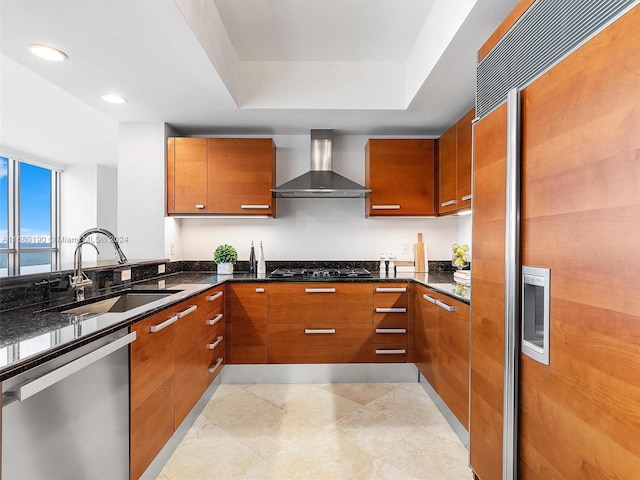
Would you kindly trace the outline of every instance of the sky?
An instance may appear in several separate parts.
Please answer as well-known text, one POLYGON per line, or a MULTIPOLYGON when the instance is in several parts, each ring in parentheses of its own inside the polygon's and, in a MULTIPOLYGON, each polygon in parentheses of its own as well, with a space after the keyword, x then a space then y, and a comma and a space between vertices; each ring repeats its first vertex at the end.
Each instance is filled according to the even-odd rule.
MULTIPOLYGON (((41 237, 49 237, 51 233, 50 219, 51 215, 51 171, 47 169, 20 162, 20 229, 19 236, 24 237, 21 243, 44 243, 49 240, 41 237)), ((0 157, 0 244, 5 244, 6 240, 8 221, 8 185, 7 168, 8 162, 6 158, 0 157)))

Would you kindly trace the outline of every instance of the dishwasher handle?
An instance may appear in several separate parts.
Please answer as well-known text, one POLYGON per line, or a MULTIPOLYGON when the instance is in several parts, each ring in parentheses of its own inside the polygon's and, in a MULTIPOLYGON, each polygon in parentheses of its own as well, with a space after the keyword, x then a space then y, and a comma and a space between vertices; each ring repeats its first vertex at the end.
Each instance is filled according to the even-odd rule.
POLYGON ((52 385, 59 382, 73 374, 83 369, 136 340, 136 332, 132 332, 94 350, 87 354, 74 360, 19 387, 15 390, 15 394, 18 400, 23 401, 52 385))

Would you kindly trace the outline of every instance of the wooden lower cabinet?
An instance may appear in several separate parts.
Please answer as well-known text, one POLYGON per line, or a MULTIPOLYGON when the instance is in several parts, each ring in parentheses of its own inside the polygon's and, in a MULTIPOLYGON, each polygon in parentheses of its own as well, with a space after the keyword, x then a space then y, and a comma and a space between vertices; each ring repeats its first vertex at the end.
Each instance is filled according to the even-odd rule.
POLYGON ((199 351, 200 355, 201 386, 202 394, 208 388, 211 383, 219 374, 226 362, 226 356, 225 307, 225 286, 220 286, 213 290, 203 297, 203 302, 206 302, 207 307, 201 322, 201 342, 199 351))
POLYGON ((374 285, 373 336, 373 353, 375 362, 396 363, 404 363, 408 361, 410 352, 409 348, 410 344, 409 339, 412 333, 409 323, 409 295, 410 289, 408 283, 386 283, 374 285))
POLYGON ((360 363, 373 361, 372 340, 372 283, 333 283, 311 282, 309 283, 275 283, 270 286, 268 312, 268 363, 360 363))
POLYGON ((319 324, 269 324, 268 329, 269 342, 268 357, 268 363, 355 363, 372 362, 371 350, 372 339, 371 324, 319 324))
POLYGON ((271 284, 259 283, 239 283, 226 285, 226 318, 225 322, 227 363, 232 364, 263 364, 267 362, 267 300, 271 284))
MULTIPOLYGON (((160 312, 134 324, 130 330, 137 332, 137 340, 131 344, 130 357, 130 479, 138 479, 200 398, 203 392, 220 371, 220 364, 211 374, 209 360, 203 352, 213 335, 224 337, 224 321, 217 320, 213 327, 208 324, 223 313, 224 304, 223 297, 224 287, 217 287, 160 312)), ((223 349, 213 349, 216 356, 224 358, 224 341, 220 341, 223 349)))
POLYGON ((469 342, 470 310, 468 305, 422 286, 417 286, 415 299, 416 307, 416 328, 415 332, 416 352, 416 364, 420 371, 461 423, 467 430, 469 423, 469 342))
POLYGON ((175 323, 167 325, 175 316, 175 310, 171 309, 155 315, 135 324, 130 328, 137 333, 136 341, 131 344, 130 357, 130 479, 137 480, 142 474, 173 433, 175 428, 174 408, 175 408, 175 323), (160 328, 163 324, 168 326, 160 328))

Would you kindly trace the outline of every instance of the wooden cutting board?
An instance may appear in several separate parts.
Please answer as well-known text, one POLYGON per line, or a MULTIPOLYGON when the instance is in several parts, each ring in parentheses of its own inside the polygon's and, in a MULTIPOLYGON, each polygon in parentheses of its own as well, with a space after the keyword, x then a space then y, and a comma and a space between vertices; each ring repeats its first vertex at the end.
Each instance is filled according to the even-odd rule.
POLYGON ((417 233, 417 242, 415 246, 415 266, 416 272, 427 272, 425 261, 425 246, 423 242, 423 238, 422 233, 417 233))

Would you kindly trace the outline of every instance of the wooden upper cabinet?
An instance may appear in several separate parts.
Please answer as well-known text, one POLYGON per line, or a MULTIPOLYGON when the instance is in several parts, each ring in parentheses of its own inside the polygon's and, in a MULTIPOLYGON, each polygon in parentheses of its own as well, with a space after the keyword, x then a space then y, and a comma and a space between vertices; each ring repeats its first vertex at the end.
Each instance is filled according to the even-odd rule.
POLYGON ((436 202, 435 141, 431 139, 370 139, 365 148, 365 184, 372 191, 365 201, 365 216, 431 216, 437 213, 436 202))
POLYGON ((269 138, 260 138, 256 139, 246 138, 213 138, 208 140, 208 157, 209 161, 208 182, 208 201, 211 209, 216 213, 232 214, 275 215, 275 199, 272 195, 271 189, 275 186, 275 163, 276 149, 273 140, 269 138))
POLYGON ((457 134, 457 204, 459 209, 471 208, 472 180, 472 122, 475 117, 475 109, 472 109, 456 123, 457 134))
POLYGON ((168 138, 167 167, 167 214, 179 214, 202 213, 207 211, 207 139, 201 138, 168 138))
POLYGON ((186 138, 170 137, 167 146, 167 211, 168 215, 179 214, 187 214, 266 215, 275 216, 275 200, 270 190, 275 186, 276 148, 272 138, 186 138))
POLYGON ((472 121, 475 116, 475 112, 473 108, 439 138, 439 214, 453 213, 471 207, 471 161, 472 121))
POLYGON ((457 125, 454 125, 442 135, 439 140, 439 213, 451 212, 457 210, 457 125))

